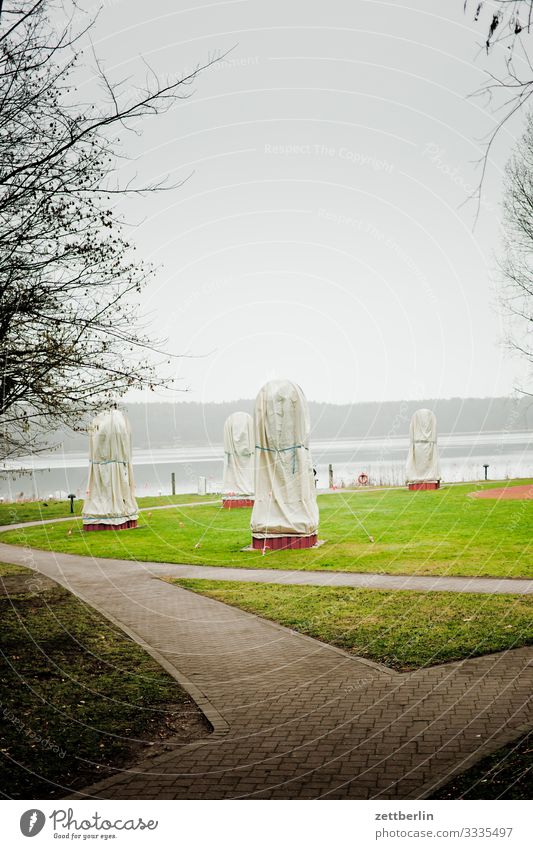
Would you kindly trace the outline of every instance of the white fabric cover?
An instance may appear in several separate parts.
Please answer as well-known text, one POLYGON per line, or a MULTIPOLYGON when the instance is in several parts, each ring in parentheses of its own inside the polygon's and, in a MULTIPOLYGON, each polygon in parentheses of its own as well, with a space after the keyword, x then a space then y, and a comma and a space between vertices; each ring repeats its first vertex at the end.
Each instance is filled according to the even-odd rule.
POLYGON ((319 518, 311 456, 309 450, 310 421, 306 398, 299 386, 289 380, 274 380, 263 386, 256 399, 255 414, 255 501, 251 519, 252 536, 259 538, 287 536, 308 536, 317 533, 319 518))
POLYGON ((440 467, 437 443, 437 425, 436 418, 433 412, 427 409, 420 409, 413 414, 410 425, 410 443, 406 469, 407 484, 440 480, 440 467))
POLYGON ((84 502, 82 516, 84 524, 97 524, 118 525, 138 518, 138 508, 134 493, 134 483, 132 465, 132 450, 130 425, 125 415, 117 410, 110 410, 96 416, 89 429, 89 459, 90 463, 87 496, 84 502))
POLYGON ((254 491, 254 449, 255 443, 252 417, 246 412, 235 412, 228 417, 224 426, 224 466, 223 493, 227 495, 252 495, 254 491))

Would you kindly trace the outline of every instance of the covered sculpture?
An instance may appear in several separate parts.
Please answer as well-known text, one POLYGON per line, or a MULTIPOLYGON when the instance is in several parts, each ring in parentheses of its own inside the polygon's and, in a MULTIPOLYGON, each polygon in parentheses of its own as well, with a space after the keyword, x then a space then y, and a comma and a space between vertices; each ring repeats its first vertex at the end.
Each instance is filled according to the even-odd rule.
POLYGON ((309 450, 310 423, 307 401, 300 387, 289 380, 274 380, 263 386, 256 399, 254 423, 255 429, 255 501, 251 519, 252 547, 257 549, 308 548, 316 544, 319 518, 311 457, 309 450))
POLYGON ((129 423, 125 415, 117 410, 111 410, 102 413, 95 417, 89 430, 89 478, 86 498, 84 502, 82 516, 84 530, 120 530, 137 526, 138 508, 134 493, 134 485, 132 465, 132 441, 129 423))
POLYGON ((427 409, 420 409, 413 414, 410 425, 410 441, 406 472, 407 482, 409 489, 439 489, 441 477, 437 443, 437 427, 436 418, 433 412, 427 409))
POLYGON ((223 508, 253 507, 254 479, 254 449, 255 443, 252 417, 246 412, 235 412, 228 417, 224 426, 224 465, 223 492, 223 508))

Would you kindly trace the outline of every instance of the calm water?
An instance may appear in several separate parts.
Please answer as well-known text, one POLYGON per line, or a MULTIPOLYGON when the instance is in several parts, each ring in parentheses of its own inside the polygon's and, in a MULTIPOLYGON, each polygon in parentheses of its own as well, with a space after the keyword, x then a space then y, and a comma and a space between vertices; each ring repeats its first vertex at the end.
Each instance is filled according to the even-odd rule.
MULTIPOLYGON (((439 436, 439 443, 443 481, 456 482, 482 479, 484 475, 483 464, 489 463, 489 478, 533 477, 533 431, 507 433, 459 434, 439 436)), ((319 487, 328 487, 328 464, 333 464, 334 484, 348 486, 353 485, 361 473, 368 474, 371 484, 402 485, 405 481, 405 465, 408 443, 407 438, 316 441, 311 446, 314 464, 317 470, 319 487)), ((134 469, 138 496, 167 494, 171 492, 171 472, 176 474, 176 492, 197 492, 198 476, 206 476, 208 492, 218 492, 221 486, 223 463, 222 445, 174 449, 134 450, 134 469)), ((6 499, 45 497, 64 497, 69 492, 84 497, 87 479, 87 454, 65 454, 57 453, 24 458, 0 470, 0 495, 6 499), (15 470, 26 469, 23 475, 15 470)))

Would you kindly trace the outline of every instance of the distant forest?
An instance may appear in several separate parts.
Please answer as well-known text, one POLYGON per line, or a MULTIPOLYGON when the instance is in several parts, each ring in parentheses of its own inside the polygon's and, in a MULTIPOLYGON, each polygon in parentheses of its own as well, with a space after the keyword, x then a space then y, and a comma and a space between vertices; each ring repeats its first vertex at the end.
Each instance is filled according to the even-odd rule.
MULTIPOLYGON (((517 398, 502 397, 498 398, 454 398, 442 400, 428 399, 413 401, 370 402, 341 405, 313 402, 309 403, 313 439, 338 439, 407 436, 410 417, 415 410, 424 407, 432 409, 436 414, 439 434, 524 430, 533 429, 533 398, 525 397, 517 398)), ((253 414, 253 399, 241 399, 231 402, 202 404, 197 402, 132 404, 123 407, 129 417, 132 428, 134 447, 140 449, 174 447, 190 445, 221 444, 224 421, 230 413, 240 409, 253 414)), ((51 442, 62 444, 65 451, 85 450, 87 442, 85 433, 58 433, 51 442)))

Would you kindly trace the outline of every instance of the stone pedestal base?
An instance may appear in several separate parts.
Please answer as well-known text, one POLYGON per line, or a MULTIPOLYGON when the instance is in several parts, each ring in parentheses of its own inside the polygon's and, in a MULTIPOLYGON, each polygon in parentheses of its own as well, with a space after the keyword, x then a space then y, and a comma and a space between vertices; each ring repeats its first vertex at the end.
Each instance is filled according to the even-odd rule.
POLYGON ((413 491, 428 490, 435 490, 440 488, 440 481, 424 481, 426 482, 408 483, 408 489, 413 491))
POLYGON ((254 499, 252 498, 242 497, 244 498, 223 498, 222 503, 223 508, 227 509, 244 508, 252 508, 254 505, 254 499))
POLYGON ((291 536, 264 538, 260 538, 252 536, 252 548, 255 550, 271 550, 273 551, 291 549, 292 550, 306 549, 311 548, 317 544, 317 533, 309 536, 291 536))
POLYGON ((118 525, 115 525, 103 523, 95 523, 83 524, 83 531, 115 531, 136 528, 137 526, 137 519, 134 520, 130 520, 118 525))

